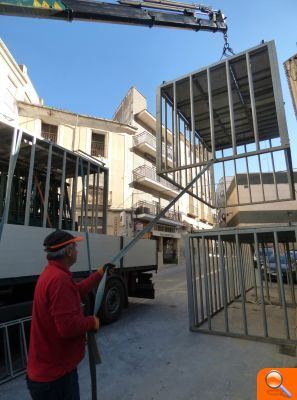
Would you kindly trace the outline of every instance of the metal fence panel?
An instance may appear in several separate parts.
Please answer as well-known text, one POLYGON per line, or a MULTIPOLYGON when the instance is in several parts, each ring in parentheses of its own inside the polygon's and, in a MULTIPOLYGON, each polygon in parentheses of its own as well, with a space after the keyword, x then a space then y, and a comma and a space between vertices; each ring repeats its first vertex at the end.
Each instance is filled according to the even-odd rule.
POLYGON ((225 229, 206 231, 202 231, 188 235, 185 239, 190 329, 194 331, 286 344, 297 344, 296 335, 296 298, 297 266, 296 227, 268 227, 264 228, 225 229))

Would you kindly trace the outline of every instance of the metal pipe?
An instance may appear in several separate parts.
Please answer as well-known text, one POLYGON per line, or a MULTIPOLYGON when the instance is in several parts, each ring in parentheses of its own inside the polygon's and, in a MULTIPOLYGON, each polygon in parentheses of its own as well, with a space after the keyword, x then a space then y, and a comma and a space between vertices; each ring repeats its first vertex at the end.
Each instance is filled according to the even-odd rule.
POLYGON ((221 235, 218 235, 219 255, 219 262, 220 268, 222 272, 223 280, 222 290, 223 294, 224 316, 225 326, 225 332, 229 332, 229 328, 228 311, 227 291, 226 288, 226 277, 225 264, 223 258, 222 246, 221 235))
POLYGON ((202 260, 204 280, 205 297, 206 305, 206 309, 207 319, 208 329, 210 330, 212 329, 211 322, 210 302, 209 295, 208 277, 207 266, 207 259, 205 249, 206 248, 205 243, 205 239, 206 238, 202 237, 202 260))
POLYGON ((77 192, 78 174, 79 161, 79 157, 76 157, 75 172, 75 176, 72 182, 72 199, 71 210, 72 226, 72 230, 75 230, 76 209, 77 192))
POLYGON ((230 79, 230 68, 229 61, 227 58, 226 63, 226 72, 227 84, 228 98, 230 117, 230 121, 231 133, 232 143, 233 155, 237 154, 236 141, 235 128, 234 117, 233 102, 232 93, 232 89, 230 79))
POLYGON ((253 128, 256 145, 256 149, 258 150, 260 149, 259 144, 259 134, 258 129, 257 116, 255 98, 253 81, 251 65, 249 52, 247 52, 246 55, 246 62, 248 78, 249 88, 250 97, 252 114, 253 124, 253 128))
POLYGON ((35 159, 36 143, 36 138, 37 137, 33 136, 32 141, 30 159, 29 170, 27 186, 26 198, 25 215, 24 225, 27 226, 29 225, 30 215, 31 194, 32 189, 33 175, 34 163, 35 159))
POLYGON ((211 147, 212 159, 214 159, 216 158, 215 151, 215 140, 214 121, 213 109, 212 96, 211 77, 210 69, 208 67, 207 69, 207 85, 208 95, 209 115, 210 123, 211 143, 211 147))
POLYGON ((276 231, 274 231, 274 237, 275 249, 276 253, 275 254, 276 264, 279 280, 280 291, 281 297, 281 301, 283 309, 284 323, 285 327, 286 337, 288 339, 290 339, 289 325, 288 318, 285 294, 282 277, 282 273, 281 269, 280 260, 279 245, 278 236, 276 231))
POLYGON ((47 166, 46 177, 45 194, 44 199, 44 203, 43 222, 43 227, 46 227, 46 223, 48 216, 48 204, 49 194, 50 180, 51 172, 52 154, 52 150, 53 144, 51 143, 49 144, 48 157, 47 166))
MULTIPOLYGON (((62 168, 61 187, 60 199, 59 212, 59 229, 62 229, 62 220, 64 207, 64 203, 65 185, 66 165, 66 151, 64 151, 63 154, 63 164, 62 168)), ((65 222, 66 224, 66 219, 65 222)))
POLYGON ((242 317, 243 321, 244 333, 247 337, 248 334, 247 319, 245 301, 245 294, 244 279, 242 261, 240 245, 239 239, 239 235, 237 234, 235 235, 236 243, 236 248, 237 264, 239 272, 239 279, 240 287, 242 302, 242 317))

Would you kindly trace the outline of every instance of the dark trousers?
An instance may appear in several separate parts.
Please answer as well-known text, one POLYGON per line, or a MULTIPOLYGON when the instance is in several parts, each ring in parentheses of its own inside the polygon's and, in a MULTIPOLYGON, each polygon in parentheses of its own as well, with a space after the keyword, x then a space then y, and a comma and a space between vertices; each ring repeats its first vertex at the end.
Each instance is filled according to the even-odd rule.
POLYGON ((75 369, 58 379, 54 381, 48 382, 39 382, 31 381, 27 376, 27 386, 33 400, 80 400, 78 378, 77 369, 75 369))

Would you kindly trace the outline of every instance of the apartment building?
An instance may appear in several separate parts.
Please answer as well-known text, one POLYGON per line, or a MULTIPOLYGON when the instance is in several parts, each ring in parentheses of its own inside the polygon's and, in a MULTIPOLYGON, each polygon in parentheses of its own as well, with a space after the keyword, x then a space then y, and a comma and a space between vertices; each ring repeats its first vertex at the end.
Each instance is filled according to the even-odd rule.
MULTIPOLYGON (((178 194, 178 188, 156 174, 156 118, 147 109, 147 103, 145 97, 133 86, 128 92, 116 111, 113 120, 133 126, 136 130, 135 134, 129 139, 129 143, 127 147, 129 151, 127 155, 129 159, 130 173, 129 193, 125 205, 127 210, 132 210, 133 226, 135 231, 140 230, 150 222, 158 213, 163 208, 178 194)), ((159 263, 170 263, 179 262, 182 252, 182 236, 184 232, 202 229, 208 229, 212 227, 212 214, 210 209, 189 195, 185 194, 164 217, 155 226, 149 236, 158 241, 159 263)), ((167 150, 168 166, 172 161, 172 148, 168 146, 167 150)))
POLYGON ((294 109, 296 118, 297 118, 297 54, 294 55, 284 62, 284 67, 287 78, 288 83, 291 94, 294 109))

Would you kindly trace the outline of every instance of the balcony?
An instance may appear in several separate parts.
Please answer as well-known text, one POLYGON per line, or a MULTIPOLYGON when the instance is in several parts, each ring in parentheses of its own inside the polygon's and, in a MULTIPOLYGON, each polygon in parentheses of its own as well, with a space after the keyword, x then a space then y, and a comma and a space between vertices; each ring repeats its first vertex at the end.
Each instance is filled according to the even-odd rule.
MULTIPOLYGON (((143 133, 138 134, 133 137, 133 145, 132 150, 137 153, 140 154, 147 154, 154 158, 155 160, 156 156, 156 137, 154 136, 150 133, 146 131, 141 132, 143 133)), ((167 164, 172 167, 172 154, 173 154, 171 146, 167 145, 167 164)), ((162 154, 165 159, 165 150, 163 147, 162 152, 162 154)))
MULTIPOLYGON (((138 218, 144 220, 151 221, 157 215, 161 212, 162 208, 157 204, 144 201, 138 201, 133 207, 135 213, 138 218)), ((158 222, 159 223, 171 226, 183 226, 181 215, 182 214, 173 210, 169 210, 158 222)))
POLYGON ((132 171, 133 179, 130 185, 135 188, 161 197, 167 199, 171 199, 177 196, 179 192, 177 188, 163 178, 159 177, 156 173, 155 168, 144 165, 142 165, 132 171))

